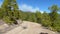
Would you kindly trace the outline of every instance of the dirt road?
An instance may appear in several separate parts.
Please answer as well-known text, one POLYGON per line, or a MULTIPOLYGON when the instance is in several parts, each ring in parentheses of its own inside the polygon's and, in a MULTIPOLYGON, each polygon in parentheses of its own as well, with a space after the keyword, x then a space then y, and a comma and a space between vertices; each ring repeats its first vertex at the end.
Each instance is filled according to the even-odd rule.
POLYGON ((5 33, 6 34, 40 34, 42 32, 50 34, 54 34, 56 33, 47 29, 42 28, 41 25, 33 22, 24 21, 20 26, 16 28, 5 33))

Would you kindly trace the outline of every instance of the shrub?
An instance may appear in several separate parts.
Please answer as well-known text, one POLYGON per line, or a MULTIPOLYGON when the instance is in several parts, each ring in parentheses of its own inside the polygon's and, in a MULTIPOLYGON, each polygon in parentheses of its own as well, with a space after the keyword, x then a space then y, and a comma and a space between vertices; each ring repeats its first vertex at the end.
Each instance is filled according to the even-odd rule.
POLYGON ((2 19, 8 24, 12 24, 13 21, 10 20, 10 17, 6 16, 2 19))

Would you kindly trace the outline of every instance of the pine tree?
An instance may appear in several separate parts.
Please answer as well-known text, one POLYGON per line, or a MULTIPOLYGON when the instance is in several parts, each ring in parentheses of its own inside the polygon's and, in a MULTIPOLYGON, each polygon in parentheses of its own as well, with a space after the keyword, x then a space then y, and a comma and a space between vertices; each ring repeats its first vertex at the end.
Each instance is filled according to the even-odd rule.
POLYGON ((8 16, 12 17, 10 16, 12 16, 16 18, 18 13, 18 8, 16 0, 4 0, 4 1, 2 5, 2 10, 6 11, 5 12, 5 15, 8 16))
POLYGON ((17 19, 19 19, 19 13, 18 6, 16 0, 4 0, 4 1, 1 7, 2 8, 3 16, 4 20, 7 16, 8 17, 7 20, 9 17, 9 20, 14 21, 17 19))
POLYGON ((51 17, 52 25, 53 27, 53 25, 58 18, 58 13, 57 12, 59 11, 59 7, 56 5, 52 5, 53 6, 49 7, 49 10, 51 10, 50 17, 51 17))
POLYGON ((60 14, 58 14, 59 8, 57 5, 51 5, 53 6, 49 7, 50 12, 51 11, 50 15, 52 23, 51 27, 54 28, 51 30, 55 30, 58 31, 59 30, 60 31, 59 27, 60 29, 60 19, 58 15, 60 14))
POLYGON ((59 7, 56 5, 51 5, 53 6, 49 7, 50 12, 51 11, 50 15, 52 19, 52 21, 55 21, 57 19, 58 15, 57 11, 58 12, 59 11, 59 7))

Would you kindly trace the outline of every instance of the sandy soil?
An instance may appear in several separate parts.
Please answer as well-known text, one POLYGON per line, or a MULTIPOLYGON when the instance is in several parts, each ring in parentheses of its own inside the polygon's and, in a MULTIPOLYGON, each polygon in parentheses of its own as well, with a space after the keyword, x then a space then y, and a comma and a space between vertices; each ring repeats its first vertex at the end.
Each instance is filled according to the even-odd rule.
POLYGON ((6 34, 38 34, 42 32, 50 34, 56 34, 56 33, 47 29, 42 28, 41 25, 42 24, 38 24, 33 22, 23 21, 23 23, 18 27, 5 33, 6 34))

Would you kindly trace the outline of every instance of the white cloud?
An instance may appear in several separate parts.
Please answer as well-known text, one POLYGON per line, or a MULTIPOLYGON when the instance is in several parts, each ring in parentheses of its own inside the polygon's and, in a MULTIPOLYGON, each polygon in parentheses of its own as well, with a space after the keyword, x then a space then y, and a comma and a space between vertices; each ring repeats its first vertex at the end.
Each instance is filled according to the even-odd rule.
POLYGON ((41 13, 44 13, 44 11, 40 10, 41 13))
POLYGON ((24 4, 20 5, 19 4, 19 9, 24 11, 28 11, 35 12, 36 10, 40 11, 41 10, 37 7, 34 7, 24 4))

